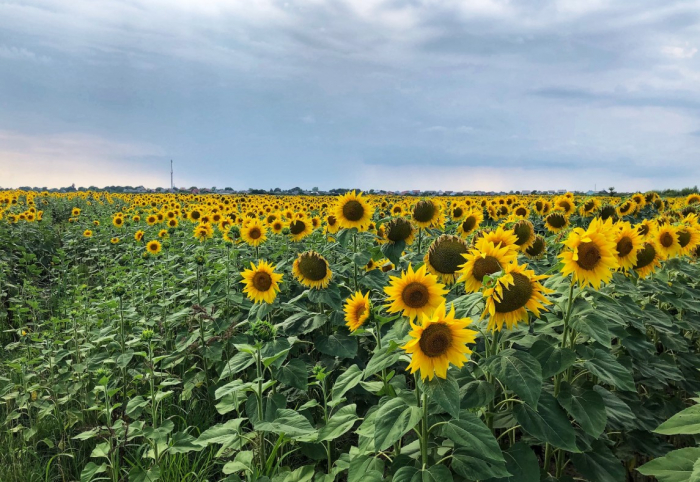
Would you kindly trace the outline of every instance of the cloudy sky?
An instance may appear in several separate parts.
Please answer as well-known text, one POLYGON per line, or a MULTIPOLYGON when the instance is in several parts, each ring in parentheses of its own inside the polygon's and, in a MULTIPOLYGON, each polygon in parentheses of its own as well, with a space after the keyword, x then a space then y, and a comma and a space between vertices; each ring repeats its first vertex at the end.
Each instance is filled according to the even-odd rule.
POLYGON ((128 185, 169 186, 169 159, 175 160, 175 185, 242 188, 343 187, 398 189, 588 189, 615 186, 619 191, 700 185, 700 1, 652 0, 607 1, 601 0, 349 0, 345 1, 199 0, 0 0, 0 186, 128 185))

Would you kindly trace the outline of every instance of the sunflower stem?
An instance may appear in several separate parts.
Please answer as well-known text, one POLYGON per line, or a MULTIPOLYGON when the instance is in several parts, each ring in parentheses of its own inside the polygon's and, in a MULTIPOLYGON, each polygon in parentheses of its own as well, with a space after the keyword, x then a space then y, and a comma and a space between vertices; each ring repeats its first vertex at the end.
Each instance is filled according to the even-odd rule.
POLYGON ((419 227, 418 246, 418 254, 420 255, 422 252, 422 245, 423 229, 419 227))
POLYGON ((422 401, 423 417, 421 431, 421 452, 423 468, 425 470, 428 466, 429 461, 428 458, 428 401, 427 392, 423 391, 422 397, 422 401))
MULTIPOLYGON (((358 272, 357 263, 356 263, 354 258, 353 257, 354 277, 354 288, 356 292, 358 289, 358 272)), ((353 234, 353 238, 354 254, 357 254, 358 249, 357 246, 357 234, 356 230, 353 234)))

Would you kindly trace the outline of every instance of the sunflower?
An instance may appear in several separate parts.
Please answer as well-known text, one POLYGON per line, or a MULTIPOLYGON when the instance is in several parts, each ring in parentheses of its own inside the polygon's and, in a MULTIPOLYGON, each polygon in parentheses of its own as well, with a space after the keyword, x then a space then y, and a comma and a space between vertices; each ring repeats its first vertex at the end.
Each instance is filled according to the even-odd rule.
POLYGON ((118 244, 120 242, 120 238, 116 237, 112 237, 114 238, 111 238, 110 242, 112 243, 110 244, 118 244))
POLYGON ((169 237, 169 233, 168 230, 164 229, 163 229, 159 231, 158 236, 161 238, 165 239, 169 237))
POLYGON ((365 232, 375 210, 361 194, 357 194, 353 191, 340 197, 337 202, 333 210, 333 214, 342 228, 355 228, 361 232, 365 232))
POLYGON ((149 226, 151 226, 157 223, 158 221, 158 219, 156 215, 150 214, 152 215, 147 216, 146 221, 149 226))
POLYGON ((251 261, 251 269, 244 270, 241 274, 243 278, 242 283, 246 284, 243 290, 247 295, 249 299, 257 303, 265 302, 269 304, 273 302, 280 290, 279 285, 284 275, 274 272, 275 266, 264 261, 260 261, 256 267, 251 261))
POLYGON ((562 270, 563 277, 573 273, 573 280, 584 286, 591 284, 597 291, 602 283, 607 283, 612 277, 614 270, 618 268, 616 245, 613 237, 602 230, 601 223, 594 220, 586 231, 577 227, 569 235, 564 244, 568 249, 558 255, 564 263, 562 270))
POLYGON ((135 222, 139 222, 141 218, 140 217, 139 215, 135 215, 132 217, 132 221, 135 222))
POLYGON ((646 219, 641 221, 641 222, 635 226, 637 230, 642 237, 642 239, 646 239, 653 231, 655 227, 653 221, 646 219))
POLYGON ((568 216, 574 212, 575 208, 574 204, 569 197, 564 196, 555 200, 554 206, 556 211, 557 210, 562 212, 568 216))
POLYGON ((654 272, 656 268, 660 266, 660 257, 657 249, 653 242, 645 242, 642 248, 637 252, 637 261, 633 268, 636 271, 640 278, 645 278, 650 274, 654 272))
POLYGON ((623 217, 632 215, 636 213, 637 207, 633 200, 629 200, 625 201, 618 205, 616 209, 618 216, 623 217))
POLYGON ((146 245, 146 252, 152 255, 156 255, 160 253, 162 248, 162 246, 160 242, 156 240, 151 240, 153 241, 149 241, 146 245))
POLYGON ((513 212, 512 212, 515 217, 522 219, 526 219, 528 218, 530 214, 530 210, 525 206, 521 205, 514 207, 513 212))
POLYGON ((410 321, 412 331, 408 334, 413 338, 401 347, 412 356, 408 368, 412 374, 419 370, 422 379, 432 380, 436 376, 445 379, 450 364, 461 368, 467 360, 467 356, 471 351, 467 344, 475 343, 476 331, 467 329, 471 322, 469 318, 456 319, 454 305, 447 314, 444 301, 435 310, 432 316, 424 315, 419 326, 410 321))
POLYGON ((601 219, 606 220, 610 218, 615 221, 617 220, 617 210, 614 206, 610 205, 605 205, 600 209, 600 213, 599 214, 601 219))
POLYGON ((369 291, 363 296, 361 292, 357 291, 350 297, 346 301, 344 309, 346 325, 352 333, 363 325, 368 319, 371 313, 371 305, 369 299, 369 291))
POLYGON ((480 225, 483 221, 483 214, 481 210, 473 209, 465 215, 462 221, 458 225, 457 229, 457 233, 461 238, 466 238, 474 232, 480 225))
POLYGON ((134 235, 134 239, 138 242, 142 241, 145 234, 143 230, 138 230, 134 235))
POLYGON ((515 261, 518 253, 507 246, 495 245, 492 241, 487 241, 482 238, 477 243, 478 248, 473 248, 469 253, 463 256, 466 262, 461 265, 460 271, 461 275, 457 282, 465 282, 465 291, 468 293, 474 293, 481 289, 483 280, 485 276, 493 274, 504 269, 509 264, 515 261))
POLYGON ((545 216, 549 214, 552 208, 551 202, 543 198, 540 198, 535 201, 534 206, 536 212, 541 216, 545 216))
POLYGON ((193 236, 201 242, 202 242, 213 237, 213 228, 208 224, 200 224, 194 228, 193 232, 193 236))
POLYGON ((74 217, 76 217, 80 215, 81 211, 81 209, 76 207, 72 209, 71 214, 74 217))
POLYGON ((687 216, 683 225, 679 226, 678 231, 679 244, 681 248, 681 253, 684 255, 690 255, 694 252, 696 247, 700 244, 700 226, 697 222, 697 215, 693 214, 687 216))
POLYGON ((654 241, 659 255, 663 260, 678 255, 681 250, 679 239, 678 230, 676 227, 668 224, 662 226, 658 226, 652 233, 651 236, 654 241))
POLYGON ((412 210, 411 217, 412 221, 420 228, 426 228, 432 226, 441 226, 444 222, 444 218, 442 214, 440 204, 432 200, 428 199, 426 200, 422 200, 416 203, 412 210))
POLYGON ((299 255, 293 264, 292 272, 299 282, 306 287, 319 289, 327 287, 332 277, 332 272, 326 259, 320 254, 313 251, 308 251, 299 255))
POLYGON ((526 269, 528 265, 519 265, 515 262, 505 266, 504 275, 497 279, 494 285, 484 291, 483 295, 486 300, 485 309, 481 316, 482 320, 488 313, 489 317, 487 329, 494 331, 501 331, 504 323, 509 330, 516 326, 520 322, 528 323, 528 310, 539 318, 541 309, 546 311, 545 304, 552 304, 544 295, 554 292, 541 285, 539 281, 549 276, 543 275, 536 275, 534 271, 526 269))
POLYGON ((93 232, 91 230, 87 229, 83 232, 83 236, 87 238, 89 238, 93 236, 93 232))
POLYGON ((240 231, 241 235, 241 239, 251 246, 256 247, 263 243, 267 239, 265 226, 256 218, 244 225, 240 231))
POLYGON ((403 240, 407 246, 413 243, 415 234, 415 228, 411 222, 405 218, 392 218, 389 222, 382 226, 384 235, 383 237, 378 235, 378 242, 382 244, 386 243, 395 244, 403 240))
POLYGON ((600 201, 596 198, 589 198, 579 207, 579 214, 584 217, 588 217, 592 216, 595 211, 600 208, 600 201))
POLYGON ((387 308, 390 313, 402 312, 402 315, 412 320, 421 315, 430 315, 444 300, 444 295, 448 292, 442 284, 438 283, 436 275, 426 273, 426 265, 414 272, 412 267, 409 263, 408 271, 403 271, 400 277, 390 276, 390 286, 384 288, 385 293, 389 296, 387 308))
POLYGON ((340 224, 335 216, 331 214, 326 217, 326 233, 329 234, 334 234, 338 232, 340 228, 340 224))
POLYGON ((174 228, 178 227, 179 223, 179 222, 177 219, 173 218, 171 220, 170 218, 167 222, 168 227, 173 228, 174 228))
POLYGON ((700 203, 700 194, 695 193, 687 196, 685 203, 687 205, 697 204, 700 203))
POLYGON ((459 203, 453 203, 450 209, 450 214, 453 221, 458 221, 462 220, 469 211, 463 205, 459 203))
POLYGON ((112 221, 112 223, 115 227, 119 228, 123 226, 124 222, 124 218, 120 216, 115 216, 112 221))
POLYGON ((517 238, 515 245, 523 252, 533 245, 536 235, 533 224, 529 220, 523 219, 512 225, 512 230, 517 238))
POLYGON ((538 259, 542 257, 546 252, 546 244, 545 240, 541 235, 537 235, 531 247, 527 248, 525 251, 526 256, 532 259, 538 259))
POLYGON ((291 237, 292 241, 300 241, 307 236, 312 233, 313 229, 310 221, 305 217, 300 217, 302 218, 295 219, 289 222, 289 230, 291 237))
POLYGON ((507 247, 515 251, 519 249, 517 245, 518 237, 512 229, 505 229, 501 226, 497 226, 499 227, 494 231, 483 232, 483 235, 479 239, 475 241, 475 245, 483 241, 492 242, 497 246, 507 247))
POLYGON ((620 268, 625 271, 632 269, 637 262, 637 253, 642 248, 644 243, 643 238, 637 229, 633 228, 630 223, 626 222, 618 223, 618 228, 614 240, 616 244, 616 255, 618 262, 620 268))
POLYGON ((569 219, 564 213, 560 212, 553 212, 546 216, 544 221, 546 227, 549 231, 553 233, 557 233, 561 231, 567 227, 569 223, 569 219))
POLYGON ((462 239, 456 236, 450 235, 440 235, 432 244, 424 257, 424 262, 429 272, 437 276, 439 280, 449 286, 455 283, 455 279, 459 276, 458 272, 464 261, 464 256, 469 250, 467 243, 462 239))

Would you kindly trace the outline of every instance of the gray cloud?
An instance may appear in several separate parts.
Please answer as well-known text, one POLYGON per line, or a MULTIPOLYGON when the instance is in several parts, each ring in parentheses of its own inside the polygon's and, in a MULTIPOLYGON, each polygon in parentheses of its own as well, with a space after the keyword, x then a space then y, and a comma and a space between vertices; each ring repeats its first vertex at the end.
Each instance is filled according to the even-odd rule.
MULTIPOLYGON (((382 0, 323 2, 230 1, 194 2, 182 0, 87 1, 29 0, 0 3, 0 129, 25 139, 74 139, 102 167, 126 162, 133 173, 167 186, 170 157, 175 159, 177 183, 245 187, 337 186, 440 188, 440 184, 491 182, 505 189, 524 189, 548 177, 572 190, 627 176, 630 185, 662 187, 687 183, 700 172, 696 166, 700 148, 700 1, 683 1, 545 2, 382 0), (141 148, 95 149, 95 139, 121 146, 150 146, 145 157, 141 148), (436 177, 414 175, 423 166, 432 166, 436 177), (488 173, 480 181, 468 172, 488 173)), ((20 185, 28 157, 0 145, 0 164, 20 185)), ((91 184, 112 184, 105 169, 90 169, 91 184)))

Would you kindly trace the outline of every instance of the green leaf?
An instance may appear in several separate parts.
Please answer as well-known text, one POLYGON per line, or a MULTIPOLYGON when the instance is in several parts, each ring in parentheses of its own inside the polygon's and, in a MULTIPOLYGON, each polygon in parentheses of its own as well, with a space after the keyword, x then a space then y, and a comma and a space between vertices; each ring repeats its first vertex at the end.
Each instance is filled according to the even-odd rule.
POLYGON ((330 335, 317 335, 314 340, 315 342, 314 347, 321 353, 339 358, 354 358, 357 353, 357 339, 342 331, 339 331, 330 335))
POLYGON ((384 256, 388 259, 396 266, 400 266, 400 259, 406 245, 404 240, 401 240, 395 243, 387 242, 381 246, 381 251, 384 256))
POLYGON ((225 379, 232 375, 236 375, 254 363, 254 357, 249 353, 240 351, 233 356, 226 364, 220 375, 220 379, 225 379))
POLYGON ((636 388, 632 374, 622 365, 618 362, 614 355, 608 352, 596 348, 593 353, 593 358, 588 360, 584 364, 585 368, 589 370, 595 376, 621 390, 635 392, 636 388))
POLYGON ((517 404, 514 409, 514 415, 517 421, 526 432, 542 442, 547 442, 558 448, 574 452, 579 452, 576 443, 576 434, 566 414, 553 396, 546 392, 542 392, 536 411, 527 404, 517 404))
POLYGON ((392 351, 391 346, 384 346, 382 349, 374 353, 372 357, 369 361, 364 371, 364 377, 365 379, 370 376, 381 371, 381 370, 389 367, 398 362, 402 351, 394 349, 392 351))
POLYGON ((284 482, 309 482, 313 480, 315 471, 315 466, 311 465, 307 465, 298 468, 290 473, 284 478, 284 482))
POLYGON ((148 405, 148 400, 145 400, 142 396, 138 395, 138 396, 131 398, 127 404, 126 410, 126 414, 133 419, 137 419, 143 411, 144 407, 148 405))
POLYGON ((284 334, 297 336, 311 332, 319 328, 328 322, 328 317, 324 315, 320 314, 313 315, 307 312, 303 312, 301 313, 296 313, 277 326, 284 334))
POLYGON ((283 366, 277 371, 276 376, 278 381, 286 385, 302 390, 306 390, 308 385, 308 376, 306 364, 302 360, 295 358, 288 362, 285 366, 283 366))
POLYGON ((217 424, 212 426, 200 434, 195 443, 200 446, 203 447, 214 444, 227 444, 235 440, 240 437, 238 432, 242 423, 245 419, 240 418, 236 419, 232 419, 222 424, 217 424))
POLYGON ((159 467, 156 466, 144 471, 141 467, 134 467, 129 473, 129 482, 155 482, 159 480, 161 475, 159 467))
POLYGON ((494 436, 489 428, 473 413, 465 410, 461 412, 459 420, 449 420, 446 424, 441 427, 441 434, 451 440, 463 455, 472 457, 492 463, 502 463, 505 461, 501 450, 494 436))
POLYGON ((241 451, 236 454, 234 461, 229 462, 225 464, 222 470, 226 475, 243 471, 254 472, 254 452, 250 451, 241 451))
POLYGON ((438 377, 423 384, 424 388, 430 399, 435 402, 448 413, 453 417, 459 418, 460 414, 460 393, 458 384, 454 377, 454 375, 448 372, 446 380, 438 377))
POLYGON ((559 402, 565 409, 580 425, 583 430, 590 435, 595 438, 599 437, 605 429, 607 422, 607 417, 605 405, 602 396, 593 390, 585 389, 578 387, 572 387, 568 382, 563 381, 560 387, 560 391, 558 397, 559 402))
POLYGON ((502 478, 511 475, 507 470, 504 463, 495 463, 472 457, 464 454, 461 448, 454 451, 451 463, 451 468, 459 475, 468 480, 481 480, 491 478, 502 478))
POLYGON ((380 407, 376 412, 375 423, 374 443, 376 450, 385 450, 409 431, 414 428, 421 419, 422 415, 422 411, 419 407, 412 405, 400 398, 393 398, 380 407))
POLYGON ((382 481, 384 472, 384 462, 379 456, 375 457, 364 455, 357 455, 350 462, 348 472, 348 482, 369 482, 382 481))
POLYGON ((571 323, 571 327, 576 331, 587 335, 607 348, 611 348, 611 335, 608 328, 608 323, 606 315, 606 311, 588 310, 572 318, 571 323))
POLYGON ((530 405, 536 406, 542 390, 542 376, 541 367, 537 359, 527 353, 511 349, 507 349, 502 351, 497 355, 487 358, 484 364, 486 369, 505 385, 512 390, 524 401, 530 405))
POLYGON ((546 379, 564 371, 574 364, 576 360, 576 354, 568 348, 561 348, 550 344, 544 340, 539 339, 535 342, 530 349, 529 353, 537 359, 541 365, 542 377, 546 379))
POLYGON ((171 444, 168 449, 168 452, 173 454, 195 452, 200 451, 204 448, 197 443, 197 439, 187 433, 181 432, 177 432, 172 435, 171 444))
POLYGON ((331 392, 332 399, 335 401, 339 401, 345 393, 356 386, 362 379, 363 374, 357 365, 353 365, 347 369, 336 379, 331 392))
POLYGON ((405 466, 400 468, 394 475, 391 482, 449 482, 453 481, 452 473, 445 465, 433 465, 424 470, 418 469, 412 466, 405 466))
POLYGON ((506 463, 506 469, 511 475, 506 477, 498 478, 491 478, 484 482, 540 482, 540 471, 539 462, 535 454, 528 445, 522 442, 518 442, 504 452, 504 456, 506 463))
POLYGON ((609 421, 626 428, 635 428, 637 418, 628 405, 617 397, 616 395, 604 388, 598 385, 594 385, 593 390, 600 394, 603 399, 606 409, 606 413, 609 421))
POLYGON ((80 477, 80 482, 89 482, 93 479, 95 475, 99 473, 103 473, 106 471, 107 467, 106 463, 101 464, 99 466, 93 462, 88 462, 82 471, 80 477))
POLYGON ((637 469, 642 475, 656 477, 661 482, 684 482, 691 481, 691 476, 694 469, 694 465, 700 458, 700 447, 692 447, 690 448, 683 448, 669 452, 666 456, 657 458, 643 465, 637 469))
POLYGON ((601 440, 596 440, 591 444, 592 450, 584 453, 575 453, 571 455, 574 466, 580 474, 585 474, 586 477, 597 482, 624 482, 626 479, 626 471, 622 463, 601 440))
POLYGON ((460 393, 462 398, 461 403, 461 409, 470 409, 484 407, 495 397, 495 390, 493 384, 483 380, 475 380, 460 386, 460 393))
POLYGON ((314 433, 315 431, 308 420, 302 415, 293 410, 287 409, 278 409, 274 421, 270 422, 263 422, 257 423, 254 427, 256 431, 260 431, 271 432, 279 434, 284 434, 292 439, 297 438, 314 433))
POLYGON ((358 418, 356 414, 356 404, 351 404, 341 408, 330 418, 325 426, 319 429, 318 442, 336 439, 351 429, 358 418))
POLYGON ((689 407, 674 415, 669 419, 660 425, 654 432, 666 435, 689 434, 696 434, 700 433, 700 404, 689 407))

